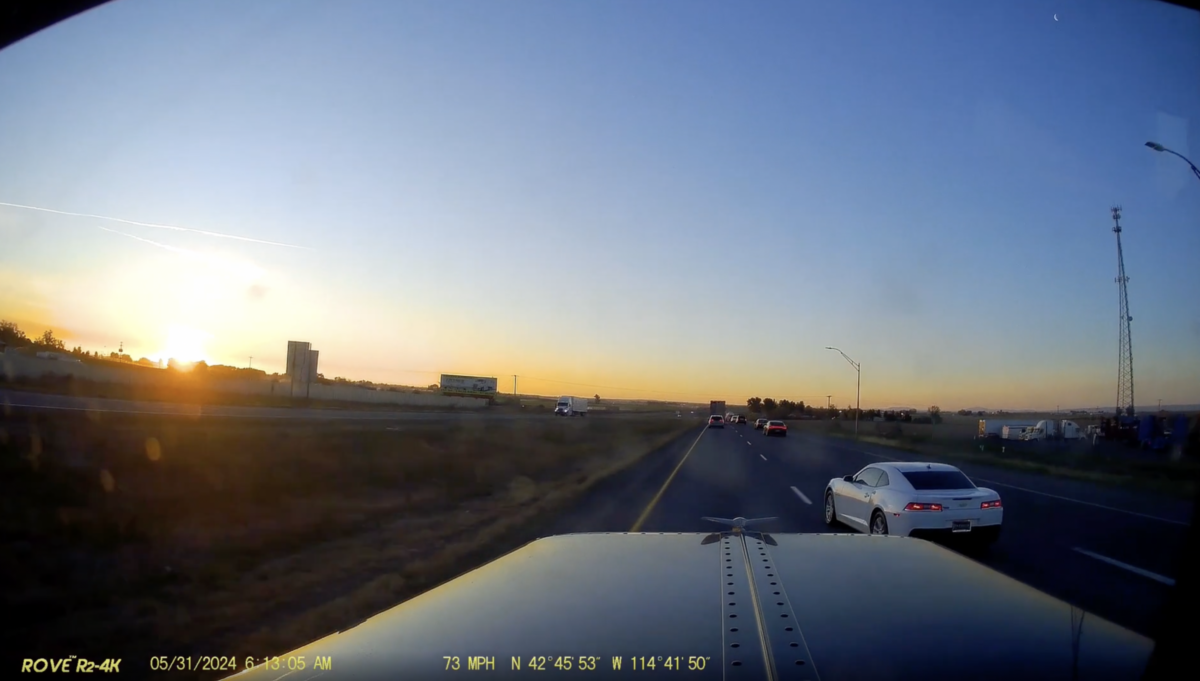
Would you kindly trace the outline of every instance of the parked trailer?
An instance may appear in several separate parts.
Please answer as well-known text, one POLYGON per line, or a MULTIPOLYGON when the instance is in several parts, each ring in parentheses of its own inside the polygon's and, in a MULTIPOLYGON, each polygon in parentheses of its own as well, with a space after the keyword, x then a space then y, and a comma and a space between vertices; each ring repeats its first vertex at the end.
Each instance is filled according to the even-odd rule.
POLYGON ((978 427, 978 438, 1004 438, 1003 434, 1003 430, 1005 426, 1031 427, 1035 425, 1035 421, 1023 420, 1014 420, 980 419, 978 427))
POLYGON ((1004 425, 1001 434, 1001 439, 1008 440, 1019 440, 1023 439, 1024 433, 1032 426, 1020 425, 1004 425))
POLYGON ((1083 437, 1083 431, 1075 422, 1068 420, 1057 421, 1051 420, 1042 420, 1032 427, 1026 430, 1022 439, 1033 441, 1038 440, 1078 439, 1083 437))

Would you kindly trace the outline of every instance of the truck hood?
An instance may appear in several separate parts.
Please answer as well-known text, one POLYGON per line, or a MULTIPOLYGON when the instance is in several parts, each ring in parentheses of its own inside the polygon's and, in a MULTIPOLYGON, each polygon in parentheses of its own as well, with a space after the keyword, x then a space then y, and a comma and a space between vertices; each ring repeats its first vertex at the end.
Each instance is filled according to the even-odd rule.
POLYGON ((489 678, 527 678, 532 670, 596 679, 648 674, 696 679, 1023 679, 1137 679, 1143 674, 1154 644, 1149 639, 1080 610, 943 547, 917 539, 853 534, 763 535, 728 533, 607 533, 562 535, 541 539, 350 628, 280 657, 282 669, 254 668, 232 678, 277 679, 302 655, 306 670, 287 675, 297 679, 425 679, 445 676, 449 671, 479 669, 489 678))

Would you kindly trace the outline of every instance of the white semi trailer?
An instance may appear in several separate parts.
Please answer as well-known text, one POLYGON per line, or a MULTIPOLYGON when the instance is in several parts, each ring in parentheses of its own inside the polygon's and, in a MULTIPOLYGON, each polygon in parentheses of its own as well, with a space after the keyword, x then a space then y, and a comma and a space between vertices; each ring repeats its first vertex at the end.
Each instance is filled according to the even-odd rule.
POLYGON ((569 396, 562 396, 557 401, 554 413, 561 416, 576 416, 585 417, 588 410, 588 403, 586 398, 569 396))

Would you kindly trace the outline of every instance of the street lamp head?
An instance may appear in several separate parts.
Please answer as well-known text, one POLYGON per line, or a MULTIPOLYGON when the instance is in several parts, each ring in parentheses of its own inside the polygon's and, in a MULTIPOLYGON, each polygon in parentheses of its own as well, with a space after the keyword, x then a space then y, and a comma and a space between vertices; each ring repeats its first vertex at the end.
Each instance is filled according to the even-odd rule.
POLYGON ((1145 143, 1145 147, 1146 146, 1157 151, 1161 152, 1165 150, 1165 146, 1164 148, 1163 145, 1150 141, 1145 143))

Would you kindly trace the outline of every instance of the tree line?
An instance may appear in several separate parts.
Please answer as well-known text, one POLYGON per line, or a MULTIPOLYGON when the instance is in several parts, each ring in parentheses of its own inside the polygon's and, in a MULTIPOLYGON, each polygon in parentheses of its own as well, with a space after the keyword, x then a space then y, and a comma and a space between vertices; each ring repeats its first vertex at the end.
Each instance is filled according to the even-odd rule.
MULTIPOLYGON (((106 355, 97 350, 88 351, 77 345, 68 350, 62 340, 56 337, 52 329, 48 329, 36 338, 30 338, 16 323, 6 320, 0 320, 0 342, 15 348, 32 348, 36 350, 58 352, 71 355, 81 359, 90 359, 114 361, 154 368, 161 368, 162 364, 154 360, 144 357, 135 362, 131 356, 123 352, 113 351, 106 355)), ((203 360, 193 363, 180 361, 172 358, 167 363, 167 368, 182 372, 188 372, 197 377, 262 377, 267 375, 263 370, 220 365, 209 365, 203 360)))
POLYGON ((836 417, 852 420, 857 416, 859 420, 873 420, 878 418, 888 422, 935 423, 942 423, 941 409, 937 405, 929 407, 929 416, 914 416, 911 412, 902 410, 856 409, 852 407, 840 408, 835 403, 830 403, 825 407, 806 405, 804 401, 795 402, 785 399, 776 400, 772 398, 751 397, 745 402, 750 413, 773 419, 798 418, 830 419, 836 417))
POLYGON ((55 351, 65 351, 65 343, 56 337, 51 329, 44 331, 42 335, 34 339, 30 339, 16 323, 5 320, 0 320, 0 342, 16 347, 32 346, 55 351))

